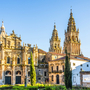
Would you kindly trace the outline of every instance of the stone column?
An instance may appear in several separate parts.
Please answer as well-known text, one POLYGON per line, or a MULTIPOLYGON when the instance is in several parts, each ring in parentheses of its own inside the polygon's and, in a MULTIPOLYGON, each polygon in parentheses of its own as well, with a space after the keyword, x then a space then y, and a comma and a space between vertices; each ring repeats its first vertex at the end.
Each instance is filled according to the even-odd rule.
POLYGON ((24 84, 25 76, 25 67, 23 65, 22 70, 23 70, 22 73, 23 73, 22 76, 22 84, 24 84))
POLYGON ((5 68, 4 63, 5 65, 4 58, 4 50, 2 48, 2 84, 5 84, 5 79, 4 70, 5 68))
POLYGON ((26 64, 27 66, 26 57, 26 52, 24 52, 24 58, 25 64, 24 62, 25 66, 25 69, 24 67, 25 71, 25 73, 24 76, 25 74, 24 79, 26 75, 27 78, 27 68, 26 64))
POLYGON ((15 85, 15 57, 14 55, 13 62, 13 85, 15 85))
POLYGON ((4 65, 2 65, 2 84, 4 85, 5 84, 5 80, 4 69, 4 65))

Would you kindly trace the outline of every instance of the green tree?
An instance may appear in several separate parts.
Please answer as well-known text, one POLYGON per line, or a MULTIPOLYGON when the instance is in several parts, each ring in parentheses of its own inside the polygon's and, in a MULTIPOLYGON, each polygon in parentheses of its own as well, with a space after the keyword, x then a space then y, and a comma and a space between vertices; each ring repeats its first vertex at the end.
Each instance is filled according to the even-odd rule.
POLYGON ((70 54, 71 53, 67 54, 67 50, 65 49, 66 56, 65 57, 65 73, 64 71, 65 79, 65 85, 67 89, 70 88, 72 88, 72 71, 70 67, 71 67, 70 62, 70 54))
POLYGON ((31 84, 33 87, 36 83, 36 73, 34 65, 33 56, 32 58, 32 53, 31 51, 31 56, 30 69, 30 78, 31 84))

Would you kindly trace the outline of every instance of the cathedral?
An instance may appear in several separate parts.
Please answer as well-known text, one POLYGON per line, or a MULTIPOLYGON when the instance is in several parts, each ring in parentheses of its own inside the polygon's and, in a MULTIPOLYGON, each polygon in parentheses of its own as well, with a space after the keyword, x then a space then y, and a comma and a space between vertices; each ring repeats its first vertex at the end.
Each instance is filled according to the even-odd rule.
POLYGON ((72 72, 72 85, 85 85, 86 83, 82 81, 83 77, 83 75, 85 75, 89 74, 90 64, 90 58, 87 58, 83 56, 80 52, 81 51, 80 47, 81 43, 79 37, 79 29, 76 29, 75 20, 74 21, 72 10, 71 10, 69 19, 67 29, 65 32, 65 39, 63 49, 62 48, 60 45, 61 40, 58 36, 58 31, 57 31, 55 23, 54 22, 54 27, 50 41, 50 45, 49 52, 45 52, 44 50, 40 49, 39 49, 37 45, 35 45, 32 47, 31 48, 31 44, 25 44, 21 45, 21 37, 19 37, 16 35, 14 29, 10 35, 8 35, 6 34, 4 25, 3 20, 0 30, 0 74, 0 84, 13 84, 11 85, 20 84, 24 84, 25 76, 27 76, 27 82, 29 85, 30 81, 30 52, 32 52, 34 64, 36 72, 36 83, 42 83, 59 84, 64 85, 64 77, 65 59, 65 48, 67 48, 67 52, 70 53, 70 60, 72 72))

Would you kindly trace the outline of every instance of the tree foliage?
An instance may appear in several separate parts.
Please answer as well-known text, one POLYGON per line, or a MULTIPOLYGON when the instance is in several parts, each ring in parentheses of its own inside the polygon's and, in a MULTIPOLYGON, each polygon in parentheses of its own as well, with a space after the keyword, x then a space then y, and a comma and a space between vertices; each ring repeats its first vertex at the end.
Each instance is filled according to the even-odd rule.
POLYGON ((66 88, 72 88, 72 71, 70 67, 71 67, 70 64, 70 55, 71 54, 67 55, 67 50, 65 50, 66 54, 65 61, 65 73, 64 71, 65 79, 65 84, 66 88))
POLYGON ((30 69, 30 78, 31 84, 33 87, 36 83, 36 73, 34 65, 33 56, 32 58, 32 53, 31 51, 31 56, 30 69))

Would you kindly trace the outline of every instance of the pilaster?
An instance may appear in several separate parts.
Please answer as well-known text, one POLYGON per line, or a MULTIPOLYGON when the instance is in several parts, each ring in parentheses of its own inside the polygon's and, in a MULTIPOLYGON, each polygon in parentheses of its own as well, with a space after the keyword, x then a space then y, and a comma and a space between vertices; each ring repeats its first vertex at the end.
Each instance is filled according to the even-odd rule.
POLYGON ((16 81, 15 76, 15 55, 13 58, 13 85, 15 85, 15 79, 16 81))
POLYGON ((4 54, 4 48, 2 46, 2 53, 1 51, 2 59, 2 84, 5 84, 5 68, 4 63, 5 65, 4 54))

